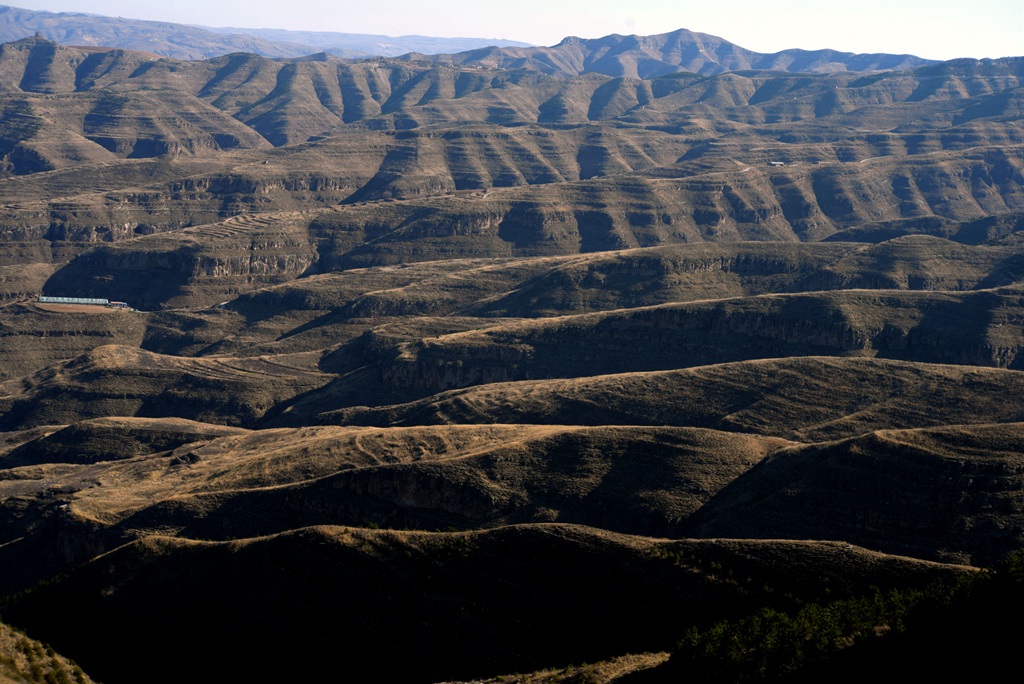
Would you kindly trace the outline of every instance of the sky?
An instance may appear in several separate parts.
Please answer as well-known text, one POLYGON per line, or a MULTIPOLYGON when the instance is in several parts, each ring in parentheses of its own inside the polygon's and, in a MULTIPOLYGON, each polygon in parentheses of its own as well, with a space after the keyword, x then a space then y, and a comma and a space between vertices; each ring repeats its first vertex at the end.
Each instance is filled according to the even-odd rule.
POLYGON ((391 36, 415 34, 428 36, 498 38, 552 46, 569 34, 592 39, 613 33, 647 35, 665 33, 681 28, 716 35, 750 50, 768 53, 790 48, 816 49, 827 48, 851 52, 907 53, 930 59, 977 58, 1024 55, 1024 0, 859 0, 837 4, 828 0, 607 0, 515 0, 506 3, 487 0, 209 0, 177 0, 156 3, 133 0, 7 0, 12 6, 56 12, 70 11, 218 27, 277 28, 379 34, 391 36))

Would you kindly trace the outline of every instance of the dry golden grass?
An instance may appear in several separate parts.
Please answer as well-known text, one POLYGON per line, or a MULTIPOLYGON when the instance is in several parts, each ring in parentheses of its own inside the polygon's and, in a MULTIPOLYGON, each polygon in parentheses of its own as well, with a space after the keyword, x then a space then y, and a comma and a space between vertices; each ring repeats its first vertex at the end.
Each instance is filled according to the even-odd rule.
POLYGON ((287 357, 216 357, 200 358, 174 357, 116 345, 95 347, 76 359, 24 378, 0 383, 0 410, 5 411, 1 423, 8 428, 28 427, 41 424, 69 423, 88 418, 108 416, 178 417, 233 424, 252 424, 277 404, 327 383, 332 377, 309 367, 307 362, 289 365, 287 357))
POLYGON ((963 423, 1016 422, 1024 419, 1017 397, 1024 389, 1024 377, 1018 371, 951 365, 911 363, 885 359, 806 357, 789 359, 767 359, 678 370, 622 374, 559 380, 540 380, 498 383, 440 393, 408 404, 376 408, 355 408, 325 413, 320 420, 343 423, 387 425, 495 423, 659 425, 698 426, 770 435, 810 442, 846 437, 882 428, 909 428, 963 423))
POLYGON ((523 674, 507 674, 496 677, 462 682, 445 682, 439 684, 578 684, 582 682, 593 684, 612 684, 618 681, 622 681, 630 675, 657 667, 667 661, 669 656, 668 652, 629 654, 591 664, 583 664, 557 669, 549 669, 523 674))
POLYGON ((53 650, 50 646, 45 645, 0 622, 0 684, 90 684, 93 680, 76 664, 53 650))
POLYGON ((567 520, 627 531, 667 533, 757 462, 790 442, 688 428, 584 427, 510 425, 379 428, 320 427, 251 431, 149 419, 102 419, 85 422, 37 439, 8 456, 0 496, 59 498, 66 513, 82 523, 116 525, 124 535, 138 528, 185 529, 184 535, 248 536, 304 525, 343 521, 431 528, 453 525, 491 527, 509 522, 567 520), (102 455, 109 436, 120 432, 123 436, 122 454, 102 455), (34 454, 40 462, 26 466, 16 460, 21 453, 34 454), (101 455, 95 463, 80 454, 87 448, 101 455), (71 457, 83 465, 57 465, 71 457))
POLYGON ((300 485, 351 469, 434 460, 457 459, 476 452, 492 450, 501 444, 534 438, 561 429, 545 426, 468 426, 393 430, 366 428, 315 427, 295 429, 263 430, 198 442, 180 447, 170 453, 162 453, 77 470, 68 479, 80 483, 89 482, 95 485, 77 492, 71 503, 71 511, 88 518, 113 523, 140 509, 158 504, 166 500, 185 500, 196 495, 239 492, 300 485))

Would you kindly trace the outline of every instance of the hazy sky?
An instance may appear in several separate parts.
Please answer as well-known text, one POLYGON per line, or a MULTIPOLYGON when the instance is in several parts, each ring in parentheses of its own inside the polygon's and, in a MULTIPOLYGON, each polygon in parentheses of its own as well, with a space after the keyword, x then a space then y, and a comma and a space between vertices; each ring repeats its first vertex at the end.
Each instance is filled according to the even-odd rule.
POLYGON ((788 48, 831 48, 843 51, 905 53, 932 58, 1024 56, 1024 0, 859 0, 840 4, 823 0, 741 0, 714 2, 707 0, 513 0, 504 3, 491 0, 191 0, 146 1, 130 0, 11 0, 13 6, 48 11, 72 11, 220 27, 277 28, 399 35, 462 36, 519 40, 540 45, 553 45, 569 34, 592 39, 612 33, 650 35, 683 28, 720 36, 745 48, 761 52, 773 52, 788 48))

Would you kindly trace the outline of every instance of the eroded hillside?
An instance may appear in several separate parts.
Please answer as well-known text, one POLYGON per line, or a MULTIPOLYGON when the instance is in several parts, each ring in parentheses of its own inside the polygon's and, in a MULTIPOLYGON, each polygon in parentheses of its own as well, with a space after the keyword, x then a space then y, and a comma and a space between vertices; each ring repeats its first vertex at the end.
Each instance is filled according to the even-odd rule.
MULTIPOLYGON (((418 59, 269 58, 240 53, 189 63, 125 50, 77 49, 32 38, 0 46, 0 552, 2 615, 106 682, 312 678, 329 651, 349 678, 415 682, 487 678, 554 667, 574 682, 573 665, 601 660, 602 682, 646 668, 656 682, 667 652, 691 626, 886 590, 914 592, 999 563, 1024 546, 1024 255, 1024 128, 1020 58, 933 64, 821 51, 756 55, 709 36, 682 32, 638 41, 622 38, 418 59), (38 301, 40 295, 117 299, 125 309, 38 301), (704 40, 706 62, 687 52, 690 40, 704 40)), ((54 672, 74 667, 54 654, 54 672)))

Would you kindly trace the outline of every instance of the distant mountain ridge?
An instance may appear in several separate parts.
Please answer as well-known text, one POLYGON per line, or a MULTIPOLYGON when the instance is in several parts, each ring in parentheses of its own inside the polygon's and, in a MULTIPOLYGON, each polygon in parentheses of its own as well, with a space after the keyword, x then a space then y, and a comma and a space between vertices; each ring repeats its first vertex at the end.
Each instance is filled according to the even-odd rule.
POLYGON ((422 36, 395 37, 346 33, 292 31, 272 29, 214 28, 164 22, 111 17, 82 13, 53 13, 0 5, 0 42, 19 40, 36 34, 58 43, 77 46, 103 46, 145 51, 177 59, 204 59, 235 52, 249 52, 268 57, 294 58, 325 51, 341 57, 358 58, 377 56, 396 56, 417 51, 458 52, 493 45, 524 47, 529 44, 516 41, 476 38, 441 38, 422 36))
POLYGON ((244 28, 208 28, 213 32, 220 34, 246 34, 270 41, 286 43, 294 43, 315 48, 314 52, 322 51, 344 57, 346 52, 355 52, 370 56, 398 57, 410 53, 436 54, 446 52, 462 52, 494 46, 506 48, 528 48, 530 44, 519 41, 465 37, 438 37, 419 35, 406 35, 395 37, 386 35, 320 31, 306 31, 262 28, 258 29, 244 28))
POLYGON ((682 72, 710 75, 743 70, 765 70, 805 73, 904 70, 939 63, 907 54, 857 54, 826 49, 818 50, 789 49, 770 54, 752 51, 717 36, 681 29, 660 35, 644 36, 614 34, 592 40, 571 36, 547 48, 514 41, 478 38, 445 38, 415 35, 398 37, 349 33, 276 29, 216 28, 77 13, 39 12, 0 5, 0 42, 9 42, 36 35, 70 46, 104 46, 143 51, 178 59, 205 59, 236 52, 247 52, 273 58, 297 58, 321 52, 352 59, 380 56, 453 65, 476 66, 505 70, 522 69, 563 76, 597 73, 613 77, 650 78, 682 72))
POLYGON ((616 77, 649 78, 680 72, 690 72, 709 75, 732 71, 765 70, 807 73, 902 70, 938 63, 912 55, 874 54, 858 54, 825 49, 813 50, 790 49, 768 54, 748 50, 717 36, 680 29, 666 34, 643 36, 614 34, 596 39, 568 37, 553 47, 487 48, 450 55, 410 55, 411 58, 461 65, 478 65, 502 69, 530 69, 550 74, 577 75, 594 72, 616 77))

